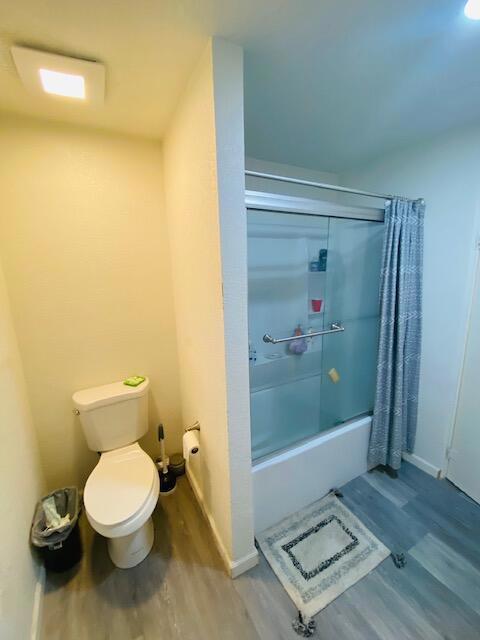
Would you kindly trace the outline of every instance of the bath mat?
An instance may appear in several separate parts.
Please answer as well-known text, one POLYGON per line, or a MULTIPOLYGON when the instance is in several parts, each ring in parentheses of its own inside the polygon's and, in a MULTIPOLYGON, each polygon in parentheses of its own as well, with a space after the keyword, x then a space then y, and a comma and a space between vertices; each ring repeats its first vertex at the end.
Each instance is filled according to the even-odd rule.
POLYGON ((374 569, 381 562, 390 555, 390 551, 359 521, 357 517, 338 500, 332 493, 270 527, 257 536, 257 541, 268 562, 302 615, 308 618, 312 617, 345 591, 374 569))

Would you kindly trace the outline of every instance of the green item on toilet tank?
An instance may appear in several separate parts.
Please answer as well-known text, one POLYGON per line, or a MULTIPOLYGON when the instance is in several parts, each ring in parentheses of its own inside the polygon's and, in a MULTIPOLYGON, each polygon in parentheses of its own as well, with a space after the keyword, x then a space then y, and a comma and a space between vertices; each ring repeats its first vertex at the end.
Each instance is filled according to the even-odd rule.
POLYGON ((141 376, 131 376, 123 381, 123 384, 130 386, 135 387, 141 384, 141 383, 145 381, 145 377, 141 376))

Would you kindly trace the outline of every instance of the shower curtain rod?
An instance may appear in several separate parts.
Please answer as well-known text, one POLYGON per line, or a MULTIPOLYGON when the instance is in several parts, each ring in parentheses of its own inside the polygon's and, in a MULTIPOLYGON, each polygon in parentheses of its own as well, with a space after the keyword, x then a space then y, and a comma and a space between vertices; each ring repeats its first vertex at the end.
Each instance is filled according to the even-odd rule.
MULTIPOLYGON (((397 198, 408 199, 401 196, 397 196, 389 194, 384 194, 349 188, 330 184, 311 181, 273 174, 258 172, 257 171, 245 170, 245 175, 248 176, 301 185, 314 187, 322 189, 357 195, 383 199, 384 200, 390 200, 397 198)), ((423 202, 423 198, 419 200, 423 202)))

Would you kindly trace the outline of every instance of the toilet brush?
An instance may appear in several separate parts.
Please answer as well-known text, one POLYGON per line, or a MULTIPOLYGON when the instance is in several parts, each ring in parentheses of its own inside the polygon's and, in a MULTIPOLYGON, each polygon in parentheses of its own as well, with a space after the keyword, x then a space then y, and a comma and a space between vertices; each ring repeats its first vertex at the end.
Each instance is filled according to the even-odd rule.
POLYGON ((161 463, 159 467, 160 493, 164 495, 171 493, 176 489, 176 476, 168 469, 168 459, 165 453, 164 434, 164 429, 162 423, 158 427, 158 439, 160 443, 161 455, 161 463))

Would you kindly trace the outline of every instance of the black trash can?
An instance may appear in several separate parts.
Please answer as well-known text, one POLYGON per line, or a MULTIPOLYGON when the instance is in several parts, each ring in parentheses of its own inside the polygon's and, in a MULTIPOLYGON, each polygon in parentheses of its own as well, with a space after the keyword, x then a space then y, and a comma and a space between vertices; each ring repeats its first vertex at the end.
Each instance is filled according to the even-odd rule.
POLYGON ((37 504, 31 529, 31 540, 33 545, 38 548, 44 562, 47 571, 60 572, 67 571, 80 561, 82 557, 82 547, 79 526, 80 503, 78 490, 75 486, 54 491, 41 499, 37 504), (61 521, 52 524, 47 514, 53 507, 61 521))

